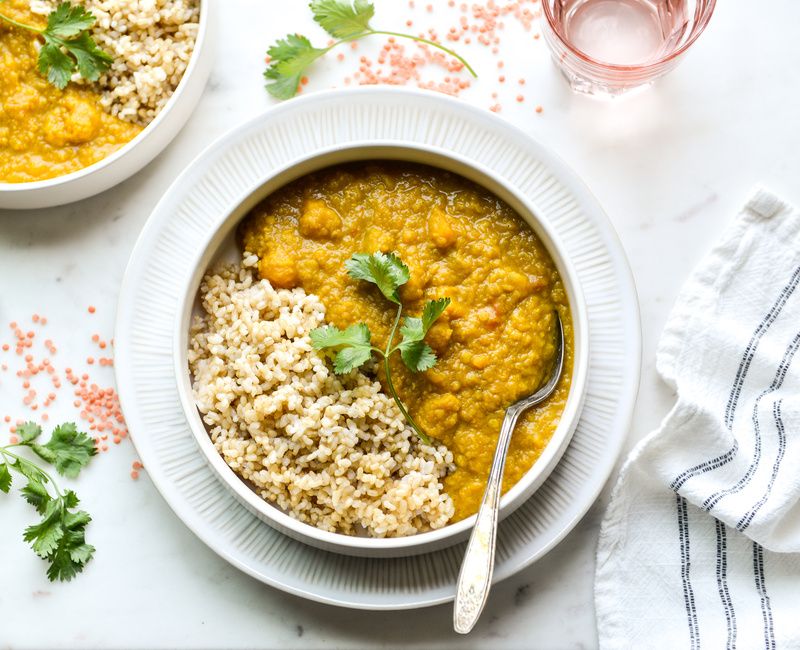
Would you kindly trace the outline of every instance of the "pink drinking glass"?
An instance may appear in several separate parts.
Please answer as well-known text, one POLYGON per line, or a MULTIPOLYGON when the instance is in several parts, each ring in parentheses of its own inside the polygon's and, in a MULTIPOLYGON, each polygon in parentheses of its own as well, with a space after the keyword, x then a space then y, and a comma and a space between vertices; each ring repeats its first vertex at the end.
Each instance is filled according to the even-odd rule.
POLYGON ((593 95, 614 97, 635 89, 645 87, 674 68, 705 29, 715 8, 715 0, 542 0, 543 15, 542 30, 555 62, 576 92, 593 95))

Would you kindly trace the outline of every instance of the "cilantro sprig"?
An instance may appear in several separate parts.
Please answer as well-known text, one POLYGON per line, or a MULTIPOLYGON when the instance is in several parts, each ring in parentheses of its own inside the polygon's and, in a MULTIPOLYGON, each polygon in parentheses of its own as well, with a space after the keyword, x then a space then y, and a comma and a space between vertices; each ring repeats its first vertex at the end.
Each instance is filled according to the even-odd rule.
POLYGON ((372 358, 373 352, 383 358, 386 380, 389 391, 401 412, 421 440, 427 444, 432 442, 412 417, 399 397, 393 383, 391 367, 389 361, 392 354, 399 351, 403 363, 413 372, 422 372, 433 367, 437 360, 435 353, 424 340, 429 330, 450 304, 450 299, 445 297, 426 302, 420 317, 405 316, 400 330, 401 340, 395 345, 395 340, 404 309, 398 289, 410 280, 410 270, 396 254, 378 252, 371 254, 357 253, 344 264, 350 277, 375 284, 386 299, 397 305, 395 319, 384 350, 372 345, 370 330, 365 323, 359 323, 342 330, 332 325, 326 325, 313 330, 310 334, 313 347, 318 350, 330 350, 334 352, 334 369, 337 374, 344 374, 360 367, 372 358))
POLYGON ((26 447, 54 467, 59 474, 74 479, 97 452, 93 440, 70 423, 57 426, 46 444, 37 441, 42 432, 41 426, 29 421, 16 429, 20 442, 0 447, 0 492, 9 494, 12 484, 12 469, 28 481, 20 490, 24 499, 34 507, 41 518, 39 522, 26 528, 23 537, 39 557, 48 561, 47 577, 51 580, 69 581, 78 574, 91 559, 96 549, 85 541, 85 530, 91 519, 89 514, 77 508, 80 502, 73 490, 61 491, 52 476, 38 464, 17 453, 16 449, 26 447))
POLYGON ((35 33, 43 40, 38 56, 38 70, 51 84, 60 89, 64 89, 76 71, 86 80, 94 82, 110 67, 113 58, 98 47, 89 31, 97 19, 81 5, 74 5, 66 0, 48 15, 46 28, 40 29, 18 21, 0 13, 0 20, 19 28, 35 33))
POLYGON ((335 41, 327 47, 321 48, 314 47, 307 37, 297 34, 290 34, 270 47, 267 52, 270 62, 264 74, 267 83, 266 88, 271 95, 279 99, 289 99, 296 94, 305 71, 312 63, 339 45, 373 35, 383 35, 409 39, 438 49, 460 61, 473 77, 477 77, 476 72, 465 59, 452 50, 434 41, 408 34, 375 29, 369 24, 375 13, 374 5, 368 0, 354 0, 351 5, 350 0, 312 0, 309 5, 314 19, 335 41))

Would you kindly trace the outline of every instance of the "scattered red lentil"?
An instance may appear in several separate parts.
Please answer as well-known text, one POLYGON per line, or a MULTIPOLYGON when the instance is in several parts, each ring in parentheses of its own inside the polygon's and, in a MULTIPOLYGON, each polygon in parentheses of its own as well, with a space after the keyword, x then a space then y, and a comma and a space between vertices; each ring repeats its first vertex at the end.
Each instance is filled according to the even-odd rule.
MULTIPOLYGON (((43 421, 50 421, 50 414, 42 411, 58 400, 62 387, 61 370, 56 368, 52 358, 56 351, 55 344, 49 338, 43 341, 41 350, 33 347, 38 338, 35 330, 23 332, 16 322, 11 322, 10 328, 16 341, 15 348, 21 358, 15 371, 20 383, 22 405, 28 410, 27 416, 19 419, 12 425, 12 415, 3 416, 3 423, 8 426, 9 440, 14 440, 17 427, 35 413, 40 413, 39 418, 43 421), (35 383, 37 375, 46 375, 50 391, 35 383), (37 396, 40 392, 44 399, 38 403, 37 396)), ((75 394, 71 406, 79 411, 80 418, 89 425, 90 430, 99 432, 94 441, 98 451, 108 451, 108 445, 105 441, 110 437, 115 445, 119 445, 128 434, 116 391, 112 387, 104 388, 91 381, 89 373, 76 373, 72 367, 65 367, 63 371, 67 384, 75 394)), ((110 346, 99 334, 95 333, 90 338, 101 350, 110 346)), ((39 328, 46 323, 46 318, 35 313, 31 319, 39 328)), ((99 366, 113 366, 113 357, 98 357, 99 366)), ((87 357, 87 364, 93 365, 95 357, 87 357)), ((96 307, 89 306, 88 313, 96 313, 96 307)), ((7 351, 12 347, 5 342, 2 347, 7 351)), ((3 363, 2 368, 8 371, 8 365, 3 363)), ((113 338, 108 341, 113 345, 113 338)))
POLYGON ((91 304, 88 308, 88 312, 91 314, 93 314, 96 312, 96 308, 92 305, 91 304))
MULTIPOLYGON (((463 65, 456 59, 423 43, 401 45, 393 38, 388 38, 375 57, 359 57, 354 63, 357 68, 354 73, 343 78, 344 85, 355 83, 362 85, 386 84, 395 85, 412 85, 454 95, 472 86, 472 79, 463 73, 463 65), (445 74, 433 79, 428 76, 429 72, 445 74)), ((456 19, 440 33, 431 28, 421 31, 417 36, 438 43, 445 41, 471 43, 473 33, 477 43, 490 49, 493 55, 499 55, 502 51, 500 34, 504 32, 507 19, 513 19, 526 31, 531 31, 532 25, 542 16, 538 0, 483 0, 469 4, 448 0, 447 6, 452 9, 457 7, 461 12, 452 18, 456 19)), ((439 7, 433 3, 423 5, 428 13, 439 7)), ((405 22, 408 28, 415 23, 409 16, 405 22)), ((499 69, 504 67, 504 60, 496 62, 499 69)), ((408 3, 409 10, 415 7, 413 0, 408 3)), ((341 52, 337 57, 340 61, 346 58, 341 52)), ((353 42, 350 47, 356 50, 357 44, 353 42)), ((492 109, 498 111, 500 106, 495 104, 492 109)))

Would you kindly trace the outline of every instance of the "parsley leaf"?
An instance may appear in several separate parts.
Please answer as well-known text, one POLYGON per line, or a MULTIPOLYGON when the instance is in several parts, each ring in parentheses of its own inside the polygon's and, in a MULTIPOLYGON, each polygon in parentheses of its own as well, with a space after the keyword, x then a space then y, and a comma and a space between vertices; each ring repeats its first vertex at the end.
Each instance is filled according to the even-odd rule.
POLYGON ((371 358, 372 351, 371 342, 371 334, 366 324, 360 323, 349 327, 343 331, 332 325, 327 325, 313 330, 310 335, 313 347, 318 350, 331 349, 338 349, 334 359, 334 369, 337 374, 345 374, 362 365, 371 358))
POLYGON ((326 53, 325 49, 314 48, 306 37, 299 35, 291 34, 278 41, 268 49, 267 53, 271 61, 270 65, 264 73, 264 77, 270 82, 266 87, 270 94, 279 99, 287 99, 295 95, 304 71, 313 61, 326 53))
POLYGON ((12 477, 8 467, 7 463, 3 462, 5 463, 0 464, 0 491, 7 494, 9 493, 12 481, 12 477))
POLYGON ((339 39, 349 39, 363 34, 371 30, 369 22, 374 16, 374 6, 367 0, 356 0, 352 6, 348 3, 337 0, 313 0, 310 5, 315 21, 333 37, 339 39))
POLYGON ((399 287, 407 283, 410 278, 410 273, 408 268, 396 254, 392 253, 385 254, 380 251, 372 254, 356 253, 344 264, 351 278, 364 280, 376 285, 387 299, 399 305, 401 304, 398 291, 399 287))
POLYGON ((60 89, 66 87, 76 70, 86 80, 95 81, 109 68, 113 59, 105 52, 101 50, 88 32, 95 22, 95 16, 80 5, 74 5, 66 0, 48 15, 47 26, 42 30, 12 19, 0 13, 0 20, 22 29, 35 33, 44 40, 39 52, 37 67, 40 73, 46 76, 50 83, 60 89))
POLYGON ((430 47, 436 48, 455 58, 476 78, 476 73, 463 57, 440 43, 414 35, 373 29, 369 23, 374 15, 374 5, 368 0, 312 0, 310 7, 315 21, 332 36, 337 40, 324 48, 314 48, 307 38, 299 35, 290 35, 276 42, 267 52, 271 62, 263 75, 267 81, 266 88, 271 95, 279 99, 289 99, 297 93, 303 74, 312 63, 335 47, 371 35, 383 35, 410 39, 430 47))
POLYGON ((47 462, 53 464, 59 474, 72 478, 77 477, 81 469, 87 465, 90 460, 97 452, 94 441, 84 433, 78 431, 74 423, 66 423, 55 428, 49 441, 43 445, 32 443, 28 445, 34 452, 47 462))

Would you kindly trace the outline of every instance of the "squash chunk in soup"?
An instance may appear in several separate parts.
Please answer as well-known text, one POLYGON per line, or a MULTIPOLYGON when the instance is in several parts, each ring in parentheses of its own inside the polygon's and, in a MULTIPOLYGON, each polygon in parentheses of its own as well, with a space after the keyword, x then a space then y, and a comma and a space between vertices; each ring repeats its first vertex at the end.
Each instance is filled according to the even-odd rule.
POLYGON ((241 247, 260 256, 259 273, 277 287, 300 287, 319 296, 327 310, 326 320, 342 329, 359 321, 369 325, 375 344, 384 348, 396 312, 372 285, 351 279, 343 263, 356 252, 395 251, 410 268, 411 279, 400 291, 407 313, 418 316, 426 300, 448 296, 453 302, 426 337, 439 359, 434 369, 412 374, 394 354, 391 369, 399 395, 425 432, 447 445, 453 452, 457 469, 443 480, 455 504, 457 520, 475 513, 483 493, 506 406, 533 392, 548 378, 555 354, 555 313, 559 312, 564 326, 566 349, 565 371, 552 398, 522 418, 513 437, 505 471, 504 491, 513 486, 532 466, 552 436, 565 405, 571 381, 573 350, 572 320, 564 287, 549 253, 527 224, 505 203, 486 190, 458 176, 424 166, 390 162, 338 166, 298 179, 269 196, 239 225, 241 247))

